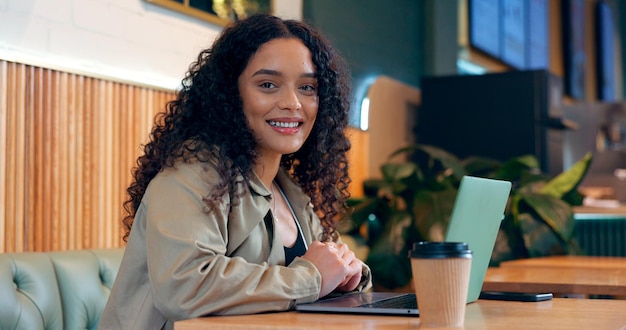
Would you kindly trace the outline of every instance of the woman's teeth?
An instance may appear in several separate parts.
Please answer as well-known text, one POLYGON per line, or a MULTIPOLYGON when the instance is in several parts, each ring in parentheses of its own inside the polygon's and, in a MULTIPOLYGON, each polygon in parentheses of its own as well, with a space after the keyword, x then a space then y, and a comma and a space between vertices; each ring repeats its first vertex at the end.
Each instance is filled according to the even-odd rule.
POLYGON ((271 126, 285 128, 294 128, 299 126, 299 123, 297 122, 284 122, 268 121, 268 122, 271 126))

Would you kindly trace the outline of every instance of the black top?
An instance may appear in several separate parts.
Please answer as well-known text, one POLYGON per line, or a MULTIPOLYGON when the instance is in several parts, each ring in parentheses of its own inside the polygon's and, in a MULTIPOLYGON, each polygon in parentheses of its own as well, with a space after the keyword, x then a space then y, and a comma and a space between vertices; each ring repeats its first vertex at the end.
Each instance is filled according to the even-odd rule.
POLYGON ((306 251, 305 245, 299 228, 298 227, 298 232, 297 239, 293 246, 291 247, 284 247, 285 255, 285 265, 289 265, 295 258, 295 257, 302 256, 306 251))
POLYGON ((298 231, 297 235, 297 239, 292 247, 284 247, 285 257, 285 265, 289 265, 296 257, 303 256, 307 249, 307 245, 304 241, 303 234, 296 215, 289 200, 283 191, 281 187, 277 183, 277 188, 285 200, 287 204, 295 222, 298 231))

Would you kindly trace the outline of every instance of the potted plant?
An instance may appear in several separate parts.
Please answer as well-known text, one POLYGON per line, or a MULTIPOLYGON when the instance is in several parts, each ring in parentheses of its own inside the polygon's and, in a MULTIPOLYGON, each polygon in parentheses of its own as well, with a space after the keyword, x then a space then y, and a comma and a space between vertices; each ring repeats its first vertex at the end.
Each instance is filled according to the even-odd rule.
POLYGON ((465 175, 470 175, 511 181, 513 185, 492 258, 492 266, 504 260, 555 254, 579 254, 580 250, 574 238, 574 220, 572 206, 582 204, 582 196, 577 190, 590 165, 591 155, 587 155, 567 170, 554 177, 541 173, 535 156, 520 156, 504 162, 478 157, 469 157, 463 160, 440 148, 427 145, 413 144, 393 152, 386 163, 381 166, 382 179, 368 179, 364 183, 365 197, 350 199, 350 220, 342 224, 341 232, 353 236, 356 241, 370 247, 366 262, 371 267, 376 287, 381 290, 402 288, 411 282, 411 270, 407 254, 412 242, 428 240, 433 241, 443 240, 461 178, 465 175), (407 161, 398 161, 396 157, 403 154, 409 156, 407 161))

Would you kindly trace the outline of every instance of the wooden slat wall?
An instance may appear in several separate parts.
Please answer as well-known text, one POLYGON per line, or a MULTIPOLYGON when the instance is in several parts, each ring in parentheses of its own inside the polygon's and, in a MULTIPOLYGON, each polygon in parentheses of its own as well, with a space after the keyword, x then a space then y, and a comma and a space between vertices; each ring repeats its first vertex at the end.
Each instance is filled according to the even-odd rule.
MULTIPOLYGON (((162 110, 167 102, 175 97, 174 92, 162 91, 0 60, 0 252, 49 251, 123 246, 121 227, 122 205, 126 197, 126 189, 131 180, 130 171, 141 151, 141 145, 146 142, 156 113, 162 110)), ((367 153, 369 142, 366 132, 350 128, 347 133, 353 143, 349 158, 352 181, 351 192, 353 196, 362 196, 362 182, 368 171, 367 153)))
POLYGON ((122 246, 120 220, 123 214, 122 204, 126 196, 125 190, 131 180, 130 171, 152 126, 154 115, 163 109, 166 102, 174 97, 173 92, 140 87, 10 62, 0 61, 0 252, 45 251, 122 246))

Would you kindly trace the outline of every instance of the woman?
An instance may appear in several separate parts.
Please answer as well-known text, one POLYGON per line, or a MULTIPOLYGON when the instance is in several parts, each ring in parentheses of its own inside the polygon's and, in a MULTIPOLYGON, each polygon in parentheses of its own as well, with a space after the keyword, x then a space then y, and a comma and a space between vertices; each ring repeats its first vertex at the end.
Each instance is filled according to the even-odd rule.
POLYGON ((172 328, 174 321, 207 315, 239 314, 289 310, 297 304, 314 301, 332 292, 345 292, 367 289, 371 284, 369 270, 339 238, 335 223, 343 214, 349 180, 346 153, 350 146, 344 134, 349 106, 349 81, 341 58, 318 32, 301 22, 260 14, 227 26, 210 49, 202 51, 184 79, 182 89, 155 126, 133 173, 134 181, 128 189, 129 197, 125 204, 128 214, 124 220, 127 244, 123 260, 100 324, 101 329, 143 329, 172 328))

